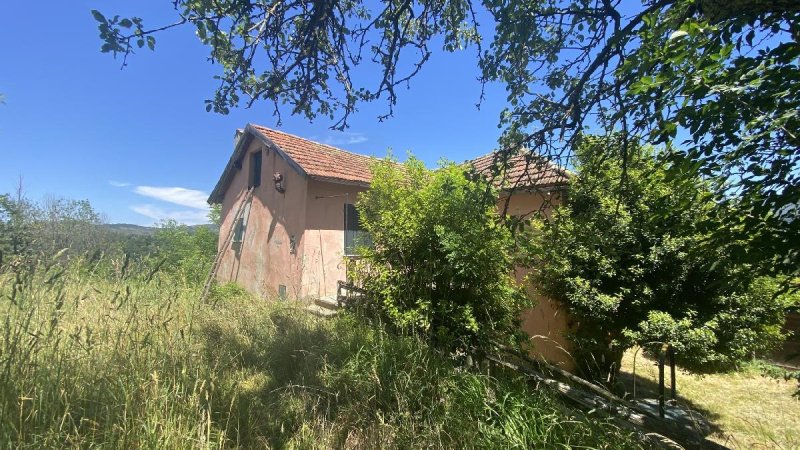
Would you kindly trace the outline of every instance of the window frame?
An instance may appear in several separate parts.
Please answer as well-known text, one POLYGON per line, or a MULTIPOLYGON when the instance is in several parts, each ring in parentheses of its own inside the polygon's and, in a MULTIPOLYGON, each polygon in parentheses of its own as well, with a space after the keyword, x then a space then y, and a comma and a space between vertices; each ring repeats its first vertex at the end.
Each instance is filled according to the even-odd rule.
POLYGON ((344 203, 343 210, 344 219, 343 242, 343 256, 352 257, 358 256, 356 250, 358 246, 372 244, 368 233, 362 226, 358 211, 354 204, 348 203, 344 203))
POLYGON ((245 228, 244 217, 239 217, 233 225, 234 227, 234 233, 233 237, 232 244, 241 244, 243 241, 245 232, 245 228))

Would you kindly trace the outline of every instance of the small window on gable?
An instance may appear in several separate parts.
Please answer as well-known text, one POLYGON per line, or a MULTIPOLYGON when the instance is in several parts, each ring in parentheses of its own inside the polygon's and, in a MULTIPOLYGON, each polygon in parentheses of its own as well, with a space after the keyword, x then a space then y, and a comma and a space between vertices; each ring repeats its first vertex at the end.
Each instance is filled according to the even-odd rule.
POLYGON ((261 183, 262 163, 262 154, 261 150, 251 154, 250 157, 250 170, 249 175, 248 188, 259 187, 261 183))
POLYGON ((344 206, 344 254, 347 256, 356 256, 356 248, 363 246, 371 246, 371 238, 366 230, 364 230, 360 221, 359 215, 355 205, 346 203, 344 206))

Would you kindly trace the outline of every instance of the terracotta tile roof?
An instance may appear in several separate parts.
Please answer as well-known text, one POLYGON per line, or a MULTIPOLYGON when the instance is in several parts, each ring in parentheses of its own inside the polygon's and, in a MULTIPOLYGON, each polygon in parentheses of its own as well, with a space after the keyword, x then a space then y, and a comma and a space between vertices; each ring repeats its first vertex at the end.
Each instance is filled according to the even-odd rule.
POLYGON ((359 184, 369 184, 372 178, 369 165, 374 158, 349 152, 335 147, 316 142, 280 131, 257 125, 251 124, 253 128, 271 141, 289 156, 312 178, 323 180, 351 182, 359 184))
MULTIPOLYGON (((249 123, 246 128, 236 135, 241 137, 227 165, 209 198, 209 203, 221 203, 225 192, 236 171, 237 164, 253 137, 269 140, 291 159, 291 163, 314 179, 368 186, 372 179, 370 168, 373 157, 357 154, 280 131, 249 123)), ((531 158, 526 171, 526 155, 521 153, 509 160, 509 169, 503 187, 507 189, 513 186, 517 188, 532 187, 557 187, 566 185, 569 173, 544 159, 535 157, 531 158)), ((495 161, 496 153, 491 153, 467 162, 474 165, 479 172, 490 174, 490 168, 494 163, 503 164, 500 160, 495 161)), ((500 186, 500 179, 495 182, 500 186)))
MULTIPOLYGON (((506 189, 529 188, 562 187, 567 185, 571 173, 543 157, 532 154, 528 151, 522 150, 516 155, 509 158, 506 165, 505 176, 498 176, 494 181, 496 186, 506 189)), ((504 161, 496 151, 469 161, 479 173, 490 175, 492 166, 500 168, 504 167, 504 161)))

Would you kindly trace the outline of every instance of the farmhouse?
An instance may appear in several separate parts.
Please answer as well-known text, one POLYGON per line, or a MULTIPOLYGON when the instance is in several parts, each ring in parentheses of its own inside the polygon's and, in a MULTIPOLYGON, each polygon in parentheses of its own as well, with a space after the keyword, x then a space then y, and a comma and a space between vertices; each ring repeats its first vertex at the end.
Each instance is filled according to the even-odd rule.
MULTIPOLYGON (((220 281, 235 281, 259 296, 300 299, 317 299, 336 295, 339 281, 345 281, 347 261, 354 257, 355 244, 364 236, 355 206, 359 193, 369 188, 371 157, 360 155, 255 124, 248 124, 244 129, 237 131, 233 153, 209 198, 209 203, 221 204, 220 259, 217 277, 220 281)), ((495 181, 502 191, 497 206, 511 215, 526 216, 538 211, 546 212, 561 200, 566 184, 566 172, 550 163, 520 155, 510 158, 503 176, 495 181)), ((573 367, 565 350, 567 343, 561 333, 568 327, 566 317, 556 304, 547 299, 538 299, 538 306, 524 313, 523 328, 531 337, 537 353, 568 368, 573 367)), ((493 164, 500 164, 493 153, 470 161, 479 172, 488 172, 493 164)), ((520 269, 516 275, 520 281, 526 274, 520 269)))

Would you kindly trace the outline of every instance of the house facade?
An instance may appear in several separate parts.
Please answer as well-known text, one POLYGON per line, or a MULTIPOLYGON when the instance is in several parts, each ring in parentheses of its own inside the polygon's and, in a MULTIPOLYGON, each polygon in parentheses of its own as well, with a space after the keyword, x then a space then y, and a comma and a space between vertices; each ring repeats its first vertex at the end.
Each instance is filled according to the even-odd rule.
POLYGON ((221 281, 234 281, 261 297, 312 298, 335 295, 338 281, 345 279, 345 235, 352 236, 358 225, 353 213, 358 194, 368 188, 371 177, 369 171, 370 157, 352 153, 275 130, 249 124, 237 136, 234 152, 208 201, 221 204, 220 244, 233 228, 235 237, 229 248, 219 248, 223 255, 217 275, 221 281), (235 216, 250 187, 253 191, 252 198, 245 203, 240 219, 235 216))
MULTIPOLYGON (((223 254, 216 277, 221 281, 234 281, 259 296, 273 298, 319 298, 336 295, 339 280, 346 280, 346 262, 360 231, 355 205, 359 194, 369 187, 371 158, 250 123, 237 133, 233 153, 208 202, 222 204, 219 251, 223 254), (222 248, 225 238, 232 232, 232 243, 222 248)), ((527 216, 539 211, 547 212, 561 201, 566 185, 566 172, 545 161, 527 158, 521 154, 509 160, 504 176, 496 181, 502 192, 497 207, 514 216, 527 216)), ((573 367, 563 332, 570 326, 568 318, 556 303, 545 298, 537 298, 537 305, 523 314, 523 328, 531 337, 531 345, 535 353, 568 369, 573 367)), ((491 153, 471 162, 478 171, 487 172, 497 161, 491 153)), ((515 275, 521 282, 527 273, 520 268, 515 275)))

